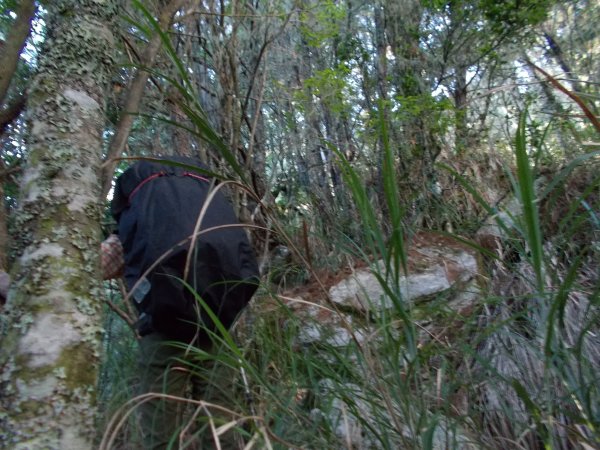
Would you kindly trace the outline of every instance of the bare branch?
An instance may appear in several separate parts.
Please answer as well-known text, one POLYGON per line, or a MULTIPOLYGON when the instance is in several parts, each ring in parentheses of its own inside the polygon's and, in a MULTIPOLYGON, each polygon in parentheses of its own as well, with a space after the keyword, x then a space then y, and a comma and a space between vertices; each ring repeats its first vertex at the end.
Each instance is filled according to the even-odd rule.
POLYGON ((4 102, 12 79, 16 70, 20 55, 24 47, 31 28, 31 23, 35 13, 35 2, 32 0, 22 0, 19 4, 16 11, 17 16, 8 33, 6 40, 0 50, 0 105, 4 102))
POLYGON ((23 94, 21 94, 5 109, 0 110, 0 138, 5 134, 6 129, 20 114, 23 110, 25 106, 26 102, 26 96, 23 94))
MULTIPOLYGON (((135 116, 139 111, 139 107, 147 81, 149 77, 149 72, 144 68, 150 68, 154 65, 161 43, 161 38, 159 34, 155 34, 148 44, 141 57, 140 66, 137 73, 132 81, 128 91, 127 98, 116 131, 110 144, 106 159, 107 163, 103 166, 102 181, 102 199, 106 196, 110 189, 113 175, 117 162, 113 160, 121 155, 126 144, 135 116)), ((162 29, 167 28, 174 15, 183 5, 185 0, 172 0, 164 9, 159 18, 159 24, 162 29)))
POLYGON ((539 67, 529 60, 526 60, 527 64, 531 66, 535 70, 541 73, 554 87, 562 92, 574 101, 578 105, 585 115, 591 122, 600 134, 600 121, 589 108, 580 97, 566 88, 558 81, 551 75, 539 67))

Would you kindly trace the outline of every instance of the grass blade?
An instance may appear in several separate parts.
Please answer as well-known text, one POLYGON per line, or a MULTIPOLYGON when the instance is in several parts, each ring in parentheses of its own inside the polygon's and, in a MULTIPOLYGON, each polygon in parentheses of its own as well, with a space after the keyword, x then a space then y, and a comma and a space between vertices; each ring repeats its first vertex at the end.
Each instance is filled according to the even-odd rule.
POLYGON ((542 236, 535 192, 534 177, 529 161, 529 157, 527 152, 526 133, 526 110, 520 116, 515 141, 515 148, 517 168, 518 191, 517 192, 522 207, 526 233, 526 238, 529 249, 531 253, 531 260, 536 277, 537 287, 539 293, 544 293, 543 262, 543 253, 542 236))

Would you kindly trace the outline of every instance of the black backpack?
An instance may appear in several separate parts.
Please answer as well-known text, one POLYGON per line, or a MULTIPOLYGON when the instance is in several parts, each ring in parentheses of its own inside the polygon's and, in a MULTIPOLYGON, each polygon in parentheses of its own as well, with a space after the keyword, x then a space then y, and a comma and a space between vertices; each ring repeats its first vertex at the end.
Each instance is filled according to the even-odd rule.
POLYGON ((239 224, 230 204, 221 191, 214 192, 204 214, 194 248, 190 246, 190 236, 195 228, 202 207, 215 186, 215 182, 185 165, 205 168, 197 161, 185 158, 169 158, 180 165, 173 165, 147 161, 137 162, 118 178, 112 205, 112 212, 119 225, 119 235, 125 252, 125 278, 135 304, 140 314, 138 329, 141 336, 157 330, 168 338, 189 342, 196 337, 206 338, 207 332, 218 329, 206 309, 210 310, 227 329, 231 326, 242 309, 247 305, 258 286, 259 276, 257 262, 244 230, 239 224), (189 257, 188 277, 183 281, 185 264, 189 257))

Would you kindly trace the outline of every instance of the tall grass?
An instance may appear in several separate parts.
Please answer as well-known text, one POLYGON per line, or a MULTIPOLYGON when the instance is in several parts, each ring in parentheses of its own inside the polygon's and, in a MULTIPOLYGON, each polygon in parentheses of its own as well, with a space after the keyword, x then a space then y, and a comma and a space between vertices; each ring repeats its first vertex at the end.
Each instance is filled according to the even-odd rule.
MULTIPOLYGON (((228 427, 208 429, 207 434, 237 430, 249 448, 365 449, 568 448, 596 448, 600 446, 600 366, 598 248, 600 239, 598 187, 598 174, 564 206, 565 213, 554 229, 541 214, 541 203, 561 204, 560 193, 583 163, 597 166, 598 152, 580 156, 539 190, 530 160, 525 113, 516 132, 514 191, 522 210, 509 224, 498 216, 499 245, 515 244, 519 261, 509 264, 472 242, 472 246, 490 260, 489 283, 471 317, 458 317, 448 312, 441 297, 425 305, 410 305, 402 295, 399 278, 408 271, 406 230, 394 155, 388 140, 384 119, 379 121, 386 223, 382 223, 359 173, 334 147, 339 167, 359 215, 361 235, 340 247, 364 257, 393 307, 388 309, 373 308, 370 315, 349 314, 329 303, 325 290, 309 298, 291 300, 265 284, 233 331, 220 328, 214 335, 216 351, 208 353, 192 349, 184 362, 190 370, 201 372, 207 361, 233 369, 234 395, 226 405, 236 417, 228 427), (567 255, 560 247, 581 234, 588 240, 567 255), (438 324, 448 340, 423 331, 425 321, 438 324), (327 333, 348 333, 346 345, 336 345, 327 333), (321 336, 308 343, 300 337, 308 330, 321 336), (323 313, 337 328, 322 324, 323 313)), ((149 23, 146 33, 162 33, 164 46, 177 71, 180 81, 156 73, 183 93, 182 109, 195 128, 188 131, 212 144, 242 181, 246 178, 241 167, 210 126, 174 49, 141 2, 135 2, 149 23)), ((193 448, 196 430, 207 423, 204 417, 211 407, 188 399, 191 411, 189 432, 177 436, 186 448, 193 448)), ((452 173, 490 216, 497 212, 463 176, 452 173)), ((374 307, 384 299, 371 298, 374 307)), ((118 386, 121 374, 111 380, 118 386)))
MULTIPOLYGON (((475 354, 478 368, 483 377, 480 416, 488 430, 481 436, 486 445, 502 448, 502 439, 524 448, 596 448, 600 438, 598 433, 599 407, 598 388, 600 362, 598 350, 599 299, 598 258, 597 242, 599 229, 592 208, 581 208, 589 202, 598 208, 598 174, 589 168, 582 171, 592 174, 590 184, 573 193, 574 200, 566 203, 559 195, 573 185, 573 172, 585 161, 597 164, 598 152, 582 155, 568 165, 552 179, 539 186, 530 163, 530 152, 526 138, 526 114, 522 113, 515 140, 516 176, 513 180, 514 194, 521 205, 521 212, 509 225, 496 216, 505 239, 518 240, 518 262, 509 266, 497 258, 493 263, 496 275, 492 280, 492 294, 501 295, 495 307, 487 309, 486 326, 495 326, 494 331, 484 338, 475 354), (568 212, 556 227, 549 223, 551 217, 540 217, 540 203, 545 202, 545 212, 552 212, 546 204, 552 199, 553 208, 560 207, 568 212), (578 236, 580 244, 565 252, 569 241, 578 236)), ((474 195, 486 210, 494 212, 481 196, 474 195)), ((461 178, 465 188, 475 193, 476 189, 461 178)))
MULTIPOLYGON (((357 174, 340 153, 339 162, 362 216, 363 244, 359 245, 367 258, 385 262, 371 265, 394 308, 348 321, 348 314, 332 310, 333 317, 340 315, 356 336, 366 336, 339 347, 328 342, 325 330, 320 341, 304 345, 298 336, 308 328, 323 329, 316 312, 328 308, 325 298, 310 298, 302 315, 276 293, 263 289, 232 335, 222 328, 215 338, 219 352, 190 354, 189 369, 200 371, 207 359, 234 369, 237 396, 228 405, 240 418, 232 425, 252 448, 420 448, 596 448, 599 443, 600 403, 598 371, 600 363, 597 262, 592 244, 581 247, 573 259, 561 260, 560 250, 552 247, 557 238, 544 236, 534 177, 523 164, 530 164, 522 139, 516 145, 517 159, 516 194, 520 199, 525 213, 512 224, 501 225, 522 240, 519 262, 509 267, 494 259, 497 273, 480 305, 479 314, 456 323, 453 318, 445 314, 442 300, 426 307, 431 320, 449 320, 451 341, 425 339, 418 326, 423 317, 423 307, 410 306, 402 297, 397 279, 402 275, 406 252, 404 239, 391 237, 379 222, 357 174), (586 270, 596 270, 596 278, 581 279, 586 270)), ((579 226, 579 231, 593 238, 598 232, 590 209, 567 205, 571 222, 579 226)), ((573 202, 597 206, 597 199, 586 188, 573 202)), ((385 168, 386 184, 392 188, 395 171, 385 168)), ((193 434, 181 442, 194 443, 193 434)), ((191 410, 201 407, 190 400, 191 410)), ((397 227, 403 235, 400 215, 397 227)), ((375 305, 382 299, 370 299, 375 305)))

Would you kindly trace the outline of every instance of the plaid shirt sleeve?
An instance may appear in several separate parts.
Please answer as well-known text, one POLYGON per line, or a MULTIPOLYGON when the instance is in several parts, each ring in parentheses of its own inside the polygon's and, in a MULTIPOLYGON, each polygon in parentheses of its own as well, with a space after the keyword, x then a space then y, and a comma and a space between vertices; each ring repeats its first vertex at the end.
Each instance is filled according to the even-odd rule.
POLYGON ((111 234, 108 238, 101 243, 101 267, 104 281, 109 279, 118 278, 123 275, 124 267, 124 262, 123 249, 120 241, 117 235, 111 234))

